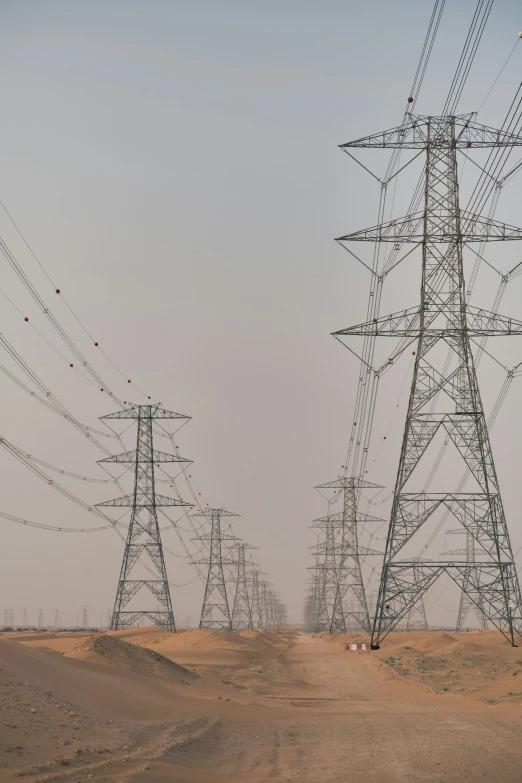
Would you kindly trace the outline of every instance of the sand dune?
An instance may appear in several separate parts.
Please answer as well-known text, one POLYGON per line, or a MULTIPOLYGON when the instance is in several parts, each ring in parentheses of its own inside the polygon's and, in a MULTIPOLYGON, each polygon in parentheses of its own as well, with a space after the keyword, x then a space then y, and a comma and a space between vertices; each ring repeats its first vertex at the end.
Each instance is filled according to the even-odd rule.
POLYGON ((197 675, 156 652, 127 642, 120 638, 115 638, 104 634, 86 639, 67 653, 69 657, 77 659, 95 662, 117 667, 129 671, 167 681, 187 684, 196 679, 197 675))

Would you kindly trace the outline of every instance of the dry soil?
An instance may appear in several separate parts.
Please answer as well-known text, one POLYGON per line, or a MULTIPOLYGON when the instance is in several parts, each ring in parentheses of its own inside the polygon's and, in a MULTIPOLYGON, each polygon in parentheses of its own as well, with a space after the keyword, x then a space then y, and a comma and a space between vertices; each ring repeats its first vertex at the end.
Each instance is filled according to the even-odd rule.
POLYGON ((302 783, 343 783, 349 780, 386 783, 409 783, 415 781, 495 781, 507 783, 522 781, 522 649, 512 649, 497 631, 457 635, 434 632, 397 633, 390 635, 379 652, 346 652, 344 641, 367 641, 358 635, 331 638, 290 632, 242 632, 192 631, 173 635, 150 627, 105 635, 3 633, 0 639, 0 782, 24 778, 32 783, 102 781, 124 783, 255 783, 259 781, 298 781, 302 783))

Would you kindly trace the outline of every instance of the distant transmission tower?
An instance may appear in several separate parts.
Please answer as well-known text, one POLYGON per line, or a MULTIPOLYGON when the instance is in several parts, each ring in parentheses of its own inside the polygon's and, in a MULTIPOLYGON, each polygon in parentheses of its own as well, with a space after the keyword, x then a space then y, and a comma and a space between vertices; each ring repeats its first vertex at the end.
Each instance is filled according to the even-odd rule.
POLYGON ((175 632, 175 625, 158 521, 158 507, 191 506, 186 502, 156 494, 155 483, 155 467, 162 463, 191 462, 178 456, 155 450, 153 446, 153 424, 155 420, 181 420, 189 417, 163 409, 159 403, 154 405, 132 405, 124 410, 101 417, 102 420, 135 420, 137 424, 137 445, 135 450, 103 459, 99 463, 130 464, 134 466, 134 490, 132 494, 99 504, 100 507, 131 507, 131 515, 125 549, 111 622, 111 631, 133 626, 140 617, 147 617, 153 624, 175 632), (150 594, 148 602, 130 610, 128 605, 141 588, 146 588, 150 594), (145 578, 132 578, 131 573, 141 557, 146 557, 143 565, 150 575, 145 578))
POLYGON ((24 608, 23 610, 22 623, 22 627, 26 628, 28 625, 28 612, 27 608, 24 608))
POLYGON ((343 148, 372 148, 409 149, 425 153, 424 210, 342 237, 339 241, 391 242, 397 247, 406 242, 418 244, 422 250, 421 305, 338 332, 336 336, 393 336, 403 339, 391 360, 416 343, 413 378, 388 534, 371 645, 377 649, 385 636, 393 629, 438 577, 446 572, 514 646, 521 619, 520 591, 476 375, 470 341, 487 336, 522 334, 522 323, 467 304, 463 271, 463 246, 470 243, 522 239, 522 230, 460 209, 457 169, 457 151, 522 146, 522 137, 475 123, 473 114, 457 116, 411 116, 399 127, 346 144, 343 148), (474 536, 480 556, 472 569, 466 561, 397 560, 402 548, 437 510, 447 510, 474 536), (408 491, 406 484, 440 428, 451 439, 475 482, 475 491, 433 493, 408 491), (451 360, 445 365, 443 346, 450 349, 451 360), (438 400, 435 410, 429 410, 431 400, 438 400))
MULTIPOLYGON (((459 607, 455 631, 458 633, 462 632, 466 620, 472 607, 480 628, 485 629, 487 624, 482 607, 481 599, 477 605, 473 604, 466 591, 462 590, 460 597, 459 607)), ((468 583, 472 577, 476 579, 475 568, 475 538, 469 530, 461 528, 446 531, 447 534, 460 534, 465 533, 466 537, 466 544, 465 549, 450 550, 444 554, 452 557, 464 555, 469 568, 467 576, 468 583)))
MULTIPOLYGON (((417 602, 410 607, 407 617, 406 631, 421 630, 428 630, 428 625, 423 595, 421 595, 417 602)), ((415 565, 413 568, 415 582, 418 583, 420 580, 420 575, 415 565)))
POLYGON ((336 558, 339 554, 336 539, 336 522, 330 513, 325 517, 315 520, 311 527, 322 531, 322 540, 311 548, 312 554, 316 561, 315 565, 309 569, 314 573, 313 618, 311 631, 316 632, 330 632, 337 587, 337 562, 336 558))
POLYGON ((89 627, 88 606, 84 605, 82 608, 82 626, 85 630, 89 627))
POLYGON ((209 558, 193 562, 195 565, 208 564, 207 578, 199 628, 220 629, 232 630, 232 621, 227 593, 223 565, 235 565, 233 560, 223 558, 222 543, 237 540, 235 536, 223 533, 221 529, 221 518, 226 517, 235 517, 239 515, 220 509, 209 509, 193 516, 203 517, 209 520, 211 528, 209 533, 194 539, 200 541, 206 541, 209 545, 209 558))
POLYGON ((264 628, 261 601, 260 582, 259 577, 261 573, 258 569, 253 567, 250 572, 251 590, 251 603, 253 626, 256 629, 264 628))
POLYGON ((243 542, 238 542, 230 548, 237 550, 237 560, 235 590, 231 619, 233 630, 238 630, 253 629, 252 606, 248 588, 247 571, 246 567, 245 550, 255 548, 243 542))
POLYGON ((40 629, 44 628, 43 627, 43 609, 39 609, 38 614, 37 627, 40 629))
POLYGON ((335 592, 329 629, 330 633, 346 633, 346 621, 350 616, 362 630, 370 632, 370 621, 361 567, 361 556, 380 555, 377 551, 361 547, 358 541, 358 528, 361 521, 383 521, 357 511, 358 495, 361 489, 382 489, 380 486, 358 478, 339 476, 336 480, 316 487, 319 489, 334 489, 343 491, 343 511, 331 516, 330 520, 340 529, 340 539, 335 571, 335 592), (347 601, 351 607, 347 610, 347 601))

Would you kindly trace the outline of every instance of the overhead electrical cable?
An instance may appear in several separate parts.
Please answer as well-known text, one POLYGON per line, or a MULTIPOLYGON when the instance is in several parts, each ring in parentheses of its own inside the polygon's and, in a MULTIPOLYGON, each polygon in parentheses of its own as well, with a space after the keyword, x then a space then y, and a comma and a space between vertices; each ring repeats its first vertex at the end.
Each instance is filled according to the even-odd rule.
MULTIPOLYGON (((90 332, 85 325, 72 308, 62 293, 60 289, 51 278, 43 264, 40 260, 3 202, 0 200, 0 206, 3 210, 11 223, 52 287, 56 292, 60 292, 61 299, 74 318, 93 344, 95 345, 114 368, 125 380, 129 380, 128 375, 124 374, 118 366, 99 344, 99 342, 90 332)), ((138 391, 146 397, 145 393, 131 380, 131 385, 138 391)))

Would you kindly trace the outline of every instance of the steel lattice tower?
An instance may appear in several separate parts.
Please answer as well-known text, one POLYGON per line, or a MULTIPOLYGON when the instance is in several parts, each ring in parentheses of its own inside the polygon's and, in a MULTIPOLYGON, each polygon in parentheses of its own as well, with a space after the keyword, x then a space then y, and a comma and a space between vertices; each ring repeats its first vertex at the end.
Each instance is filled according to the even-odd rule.
POLYGON ((140 617, 146 617, 156 625, 175 632, 175 624, 158 520, 158 507, 182 507, 192 505, 182 501, 156 494, 155 485, 155 467, 162 463, 187 463, 191 462, 178 456, 155 450, 153 446, 153 421, 158 420, 181 420, 189 417, 163 409, 159 403, 152 405, 132 405, 121 411, 101 417, 102 420, 135 420, 137 424, 137 444, 134 450, 100 460, 100 463, 134 464, 134 490, 132 494, 98 504, 102 507, 131 507, 131 515, 110 628, 114 630, 123 629, 133 625, 140 617), (155 607, 128 609, 128 604, 144 586, 155 601, 155 607), (150 578, 136 579, 130 575, 142 556, 145 560, 143 564, 150 573, 150 578))
MULTIPOLYGON (((407 619, 406 631, 419 630, 428 630, 428 625, 423 595, 421 595, 416 603, 411 606, 408 612, 407 619)), ((413 568, 414 574, 414 578, 417 582, 419 579, 419 575, 416 568, 413 568)))
POLYGON ((402 126, 341 146, 346 147, 408 149, 425 153, 424 210, 341 238, 341 243, 351 241, 418 243, 422 249, 421 305, 341 331, 335 335, 394 336, 403 338, 403 347, 417 343, 414 370, 371 642, 375 649, 440 575, 447 572, 475 605, 480 605, 487 618, 514 645, 514 632, 520 628, 520 591, 471 351, 471 339, 486 336, 522 334, 522 323, 467 304, 463 272, 463 246, 468 243, 522 239, 522 230, 460 209, 457 170, 457 150, 464 149, 522 146, 522 138, 475 123, 470 115, 436 117, 411 115, 402 126), (447 509, 474 538, 480 555, 472 568, 465 560, 435 561, 418 560, 400 561, 396 558, 404 546, 437 509, 447 509), (407 481, 440 428, 445 430, 477 484, 474 492, 450 492, 434 493, 407 491, 407 481), (435 348, 442 343, 451 349, 452 363, 446 370, 435 348), (427 410, 431 400, 442 398, 442 411, 427 410))
MULTIPOLYGON (((479 600, 478 605, 474 605, 464 589, 460 596, 459 608, 455 630, 457 634, 463 630, 464 623, 471 609, 473 608, 480 627, 486 630, 487 624, 482 607, 482 601, 479 600)), ((449 534, 460 534, 465 533, 466 537, 466 546, 462 549, 447 551, 445 555, 453 557, 459 555, 464 555, 469 566, 469 570, 467 578, 469 582, 470 575, 475 571, 475 538, 469 530, 457 529, 445 531, 449 534)))
POLYGON ((231 620, 233 630, 238 630, 253 629, 252 605, 248 589, 246 567, 245 550, 255 548, 245 543, 241 542, 230 547, 237 550, 237 563, 235 593, 234 598, 231 620))
POLYGON ((336 480, 318 486, 317 489, 334 489, 343 491, 343 511, 328 517, 341 533, 335 560, 333 608, 329 620, 329 633, 346 633, 346 619, 351 616, 362 630, 370 631, 370 621, 361 566, 361 555, 380 555, 377 551, 361 547, 358 541, 358 526, 361 521, 383 521, 357 511, 358 494, 361 489, 380 489, 380 486, 364 480, 340 475, 336 480), (348 598, 353 600, 349 610, 345 607, 348 598))
POLYGON ((256 630, 264 627, 263 620, 263 616, 261 602, 260 582, 259 577, 261 573, 257 568, 252 568, 251 571, 252 596, 251 603, 253 626, 256 630))
POLYGON ((208 570, 199 628, 220 629, 232 630, 232 620, 229 605, 223 568, 224 565, 234 565, 235 561, 223 558, 222 547, 222 542, 237 540, 235 536, 222 533, 221 528, 221 518, 226 517, 235 517, 239 515, 220 509, 210 509, 193 516, 201 516, 207 518, 210 522, 211 528, 210 533, 196 538, 194 540, 209 542, 209 559, 194 561, 195 565, 208 564, 208 570))
POLYGON ((336 594, 337 580, 337 568, 336 555, 338 555, 336 539, 336 523, 331 514, 315 521, 311 527, 320 529, 323 533, 323 540, 311 548, 313 556, 316 560, 316 564, 309 569, 314 572, 314 579, 313 632, 330 632, 332 614, 336 594))

